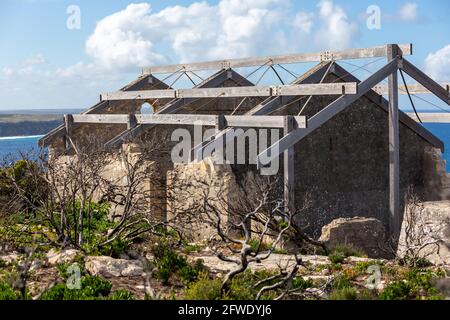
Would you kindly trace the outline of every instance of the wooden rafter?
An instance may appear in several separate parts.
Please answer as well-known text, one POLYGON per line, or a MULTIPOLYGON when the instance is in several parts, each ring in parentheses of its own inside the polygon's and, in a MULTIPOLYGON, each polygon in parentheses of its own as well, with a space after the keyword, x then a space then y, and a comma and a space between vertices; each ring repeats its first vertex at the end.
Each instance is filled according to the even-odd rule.
POLYGON ((448 89, 443 87, 405 59, 403 59, 400 68, 404 71, 410 76, 418 82, 444 102, 450 105, 450 95, 448 89))

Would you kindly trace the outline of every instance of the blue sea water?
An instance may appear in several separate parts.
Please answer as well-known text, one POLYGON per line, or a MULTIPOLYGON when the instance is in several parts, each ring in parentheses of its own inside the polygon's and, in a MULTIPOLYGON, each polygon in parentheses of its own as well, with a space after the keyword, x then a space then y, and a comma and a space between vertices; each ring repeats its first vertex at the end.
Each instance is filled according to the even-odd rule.
MULTIPOLYGON (((11 158, 11 157, 15 158, 19 157, 21 152, 40 151, 37 142, 41 136, 29 136, 27 137, 0 137, 0 160, 6 157, 11 158)), ((446 149, 444 155, 444 159, 447 160, 447 171, 450 172, 450 124, 442 124, 430 123, 428 124, 424 124, 425 127, 443 141, 445 145, 446 149)))
POLYGON ((10 160, 8 161, 14 160, 20 158, 21 154, 25 154, 28 153, 33 154, 33 153, 37 154, 39 152, 38 141, 41 136, 27 136, 23 137, 0 137, 0 160, 10 160))

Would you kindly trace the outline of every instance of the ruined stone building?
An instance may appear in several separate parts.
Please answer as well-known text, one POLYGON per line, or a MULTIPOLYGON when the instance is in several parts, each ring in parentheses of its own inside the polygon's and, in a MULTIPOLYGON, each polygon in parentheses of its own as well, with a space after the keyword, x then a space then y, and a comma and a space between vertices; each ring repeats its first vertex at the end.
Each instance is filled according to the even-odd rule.
MULTIPOLYGON (((397 71, 402 70, 420 83, 410 86, 410 93, 433 93, 448 104, 450 99, 447 90, 433 81, 403 57, 411 53, 410 46, 391 45, 373 48, 265 58, 231 60, 153 68, 145 71, 137 80, 115 93, 102 95, 103 100, 80 116, 68 116, 65 123, 41 139, 41 145, 49 147, 52 154, 58 156, 84 143, 86 138, 94 134, 113 151, 128 145, 143 134, 153 131, 157 134, 163 128, 171 132, 179 127, 192 131, 195 116, 215 116, 216 122, 207 124, 221 133, 229 127, 232 120, 236 122, 235 127, 241 127, 240 121, 250 121, 244 127, 259 130, 264 126, 271 127, 269 121, 284 119, 282 126, 274 125, 279 132, 279 139, 266 147, 278 146, 270 152, 258 151, 259 156, 279 156, 280 169, 277 173, 285 187, 284 197, 294 209, 308 193, 311 197, 312 205, 297 223, 305 225, 308 233, 318 238, 322 227, 338 217, 373 217, 381 220, 392 233, 398 232, 406 191, 410 187, 424 200, 441 200, 450 198, 450 187, 441 154, 444 150, 443 142, 418 123, 415 117, 398 110, 398 94, 406 93, 397 85, 397 71), (234 69, 245 66, 288 64, 316 60, 317 65, 289 85, 265 87, 256 86, 234 69), (187 73, 206 69, 219 69, 214 74, 190 90, 173 90, 169 85, 154 76, 159 73, 183 72, 187 73), (339 63, 340 59, 372 58, 380 56, 387 57, 387 64, 364 81, 360 81, 339 63), (145 102, 150 103, 154 110, 153 120, 146 122, 145 117, 135 117, 145 102), (284 116, 305 116, 304 128, 298 125, 301 119, 284 116), (106 117, 109 115, 123 115, 123 119, 106 117), (389 78, 389 87, 379 84, 389 78), (353 92, 350 84, 355 85, 353 92)), ((186 165, 188 169, 205 170, 220 184, 228 183, 233 186, 229 192, 234 194, 233 188, 246 188, 238 182, 248 172, 259 174, 261 166, 254 164, 212 164, 207 160, 198 165, 186 165)), ((154 160, 162 177, 168 177, 174 166, 169 153, 154 160)), ((166 141, 173 148, 174 142, 166 141)))

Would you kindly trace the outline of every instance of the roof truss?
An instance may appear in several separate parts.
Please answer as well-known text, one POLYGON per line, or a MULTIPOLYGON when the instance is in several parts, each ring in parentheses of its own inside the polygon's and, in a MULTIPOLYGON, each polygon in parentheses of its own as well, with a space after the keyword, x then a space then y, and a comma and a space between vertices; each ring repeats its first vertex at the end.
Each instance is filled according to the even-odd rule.
MULTIPOLYGON (((272 56, 253 58, 222 60, 195 63, 170 65, 146 68, 143 70, 143 74, 171 73, 183 71, 187 72, 191 71, 210 70, 247 67, 266 65, 287 64, 306 62, 319 62, 336 60, 359 59, 388 56, 387 46, 376 46, 378 47, 367 48, 351 49, 339 51, 326 51, 315 53, 308 53, 288 55, 272 56)), ((408 55, 412 54, 412 44, 399 45, 399 49, 401 50, 403 55, 408 55)))

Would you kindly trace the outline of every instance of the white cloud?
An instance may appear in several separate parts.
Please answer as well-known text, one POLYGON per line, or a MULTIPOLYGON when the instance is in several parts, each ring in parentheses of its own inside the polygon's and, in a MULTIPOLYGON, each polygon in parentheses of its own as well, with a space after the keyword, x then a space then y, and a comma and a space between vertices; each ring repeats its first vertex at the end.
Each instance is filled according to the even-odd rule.
POLYGON ((450 44, 440 49, 434 53, 430 53, 425 60, 425 68, 428 74, 434 79, 438 81, 450 81, 450 44))
POLYGON ((351 47, 351 43, 358 34, 358 29, 356 23, 349 21, 347 14, 342 7, 335 5, 331 0, 322 0, 318 5, 321 24, 315 40, 318 47, 324 49, 341 49, 351 47))
POLYGON ((314 18, 314 14, 312 13, 305 12, 301 11, 303 12, 298 12, 295 17, 293 24, 294 28, 295 28, 305 33, 310 33, 312 27, 314 22, 313 20, 314 18))
POLYGON ((292 51, 298 48, 297 41, 287 41, 286 39, 304 38, 307 34, 309 49, 339 49, 350 46, 357 33, 357 26, 349 20, 343 8, 334 4, 331 0, 321 1, 318 6, 318 22, 314 21, 315 14, 311 12, 290 12, 289 7, 291 0, 221 0, 216 6, 205 2, 196 2, 188 6, 170 6, 154 14, 150 5, 146 3, 132 4, 122 10, 99 21, 95 30, 86 43, 86 50, 96 63, 110 69, 133 68, 169 62, 181 62, 250 56, 251 55, 272 54, 292 51), (172 48, 170 57, 164 54, 167 48, 172 48), (315 23, 318 27, 313 31, 315 23))
POLYGON ((399 12, 399 17, 402 21, 411 22, 416 21, 418 18, 418 7, 417 3, 411 2, 407 2, 409 3, 405 3, 400 9, 399 12))
POLYGON ((38 54, 33 56, 32 56, 24 60, 23 64, 26 66, 31 66, 36 65, 43 64, 47 62, 45 58, 42 54, 38 54))

